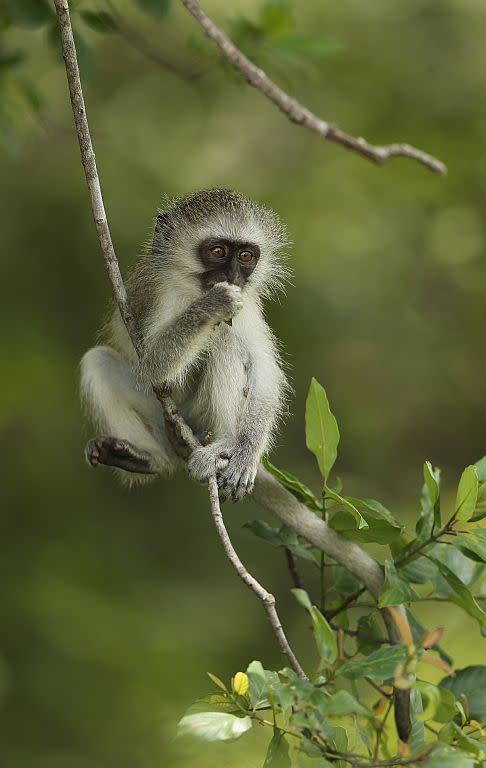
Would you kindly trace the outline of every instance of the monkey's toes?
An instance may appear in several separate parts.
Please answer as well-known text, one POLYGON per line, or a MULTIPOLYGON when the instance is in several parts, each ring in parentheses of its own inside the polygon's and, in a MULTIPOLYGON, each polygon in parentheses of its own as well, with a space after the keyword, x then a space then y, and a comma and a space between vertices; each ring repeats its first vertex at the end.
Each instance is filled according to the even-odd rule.
POLYGON ((228 476, 222 475, 218 477, 218 488, 220 501, 225 501, 231 498, 235 503, 240 501, 253 490, 254 481, 256 473, 252 470, 244 470, 240 473, 235 472, 228 476))
POLYGON ((91 439, 87 444, 85 450, 85 457, 90 466, 95 467, 99 464, 100 454, 98 443, 98 439, 91 439))
POLYGON ((88 441, 85 451, 85 457, 89 464, 94 467, 100 464, 112 464, 114 455, 123 458, 127 458, 132 456, 132 452, 129 447, 127 441, 112 437, 100 436, 88 441))

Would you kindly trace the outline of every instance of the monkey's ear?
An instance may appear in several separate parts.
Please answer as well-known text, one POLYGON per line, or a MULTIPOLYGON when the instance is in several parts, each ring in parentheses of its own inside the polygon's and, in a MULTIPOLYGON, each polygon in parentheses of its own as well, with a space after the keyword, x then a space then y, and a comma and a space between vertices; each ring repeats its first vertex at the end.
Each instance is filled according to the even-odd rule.
POLYGON ((156 217, 153 240, 153 244, 152 248, 154 253, 161 249, 170 239, 172 229, 168 212, 161 212, 156 217))

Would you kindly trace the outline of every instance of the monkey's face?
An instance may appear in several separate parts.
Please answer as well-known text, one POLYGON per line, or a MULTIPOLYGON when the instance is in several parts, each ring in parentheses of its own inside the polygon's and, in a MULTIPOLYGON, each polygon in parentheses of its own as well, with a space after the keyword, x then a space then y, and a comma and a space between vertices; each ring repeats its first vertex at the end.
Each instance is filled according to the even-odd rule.
POLYGON ((227 282, 243 289, 249 277, 257 265, 260 255, 260 247, 254 243, 220 238, 208 238, 199 243, 197 251, 200 260, 205 270, 200 276, 202 287, 206 291, 213 287, 217 282, 227 282))

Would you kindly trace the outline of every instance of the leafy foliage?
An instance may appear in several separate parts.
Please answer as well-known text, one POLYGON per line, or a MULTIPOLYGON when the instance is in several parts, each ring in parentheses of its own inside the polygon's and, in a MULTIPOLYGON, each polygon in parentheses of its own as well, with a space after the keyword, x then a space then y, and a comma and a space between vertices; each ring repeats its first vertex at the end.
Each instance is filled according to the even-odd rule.
MULTIPOLYGON (((317 514, 325 514, 331 526, 348 538, 384 546, 384 580, 377 606, 388 612, 402 639, 402 644, 388 645, 377 612, 361 601, 360 584, 336 563, 328 567, 309 546, 287 527, 275 528, 262 521, 252 521, 245 526, 266 543, 289 550, 299 561, 306 561, 321 572, 320 608, 314 602, 306 588, 292 588, 295 599, 309 614, 318 660, 306 681, 289 669, 266 671, 258 660, 251 662, 245 673, 236 673, 229 687, 211 675, 223 695, 218 697, 220 732, 212 716, 207 722, 188 713, 181 721, 182 731, 194 728, 199 738, 226 740, 247 733, 247 720, 274 728, 263 766, 287 768, 305 764, 296 760, 300 753, 320 766, 341 765, 379 766, 389 759, 393 765, 449 766, 455 768, 485 765, 485 733, 480 723, 486 720, 486 666, 469 667, 454 673, 450 656, 439 646, 444 628, 426 630, 408 610, 408 622, 395 606, 422 601, 422 587, 427 584, 427 599, 448 600, 476 619, 484 630, 486 615, 471 590, 486 561, 486 529, 469 524, 477 515, 486 474, 485 459, 467 468, 460 479, 456 502, 450 511, 441 501, 440 471, 427 461, 424 465, 424 482, 420 498, 420 515, 411 538, 389 510, 376 500, 349 496, 332 488, 329 478, 337 458, 339 431, 324 388, 313 378, 306 406, 306 444, 318 461, 323 502, 297 478, 265 461, 266 468, 293 494, 317 514), (394 742, 387 720, 394 701, 391 688, 410 690, 412 729, 408 745, 394 742), (372 712, 367 705, 362 688, 367 683, 381 694, 372 712), (430 665, 441 671, 442 678, 437 685, 422 675, 430 665), (366 606, 368 612, 359 616, 354 629, 350 629, 352 607, 366 606), (271 720, 265 719, 264 710, 271 710, 271 720)), ((208 701, 209 714, 215 705, 208 701)))

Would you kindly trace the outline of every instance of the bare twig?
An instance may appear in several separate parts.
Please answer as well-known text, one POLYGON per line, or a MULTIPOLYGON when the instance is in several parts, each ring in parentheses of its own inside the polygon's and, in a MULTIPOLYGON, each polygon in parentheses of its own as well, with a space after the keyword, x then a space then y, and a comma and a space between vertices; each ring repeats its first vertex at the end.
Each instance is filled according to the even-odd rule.
POLYGON ((219 502, 217 481, 213 476, 208 482, 209 495, 213 519, 219 536, 222 542, 225 553, 241 579, 257 596, 261 600, 282 651, 285 655, 293 669, 300 678, 306 679, 306 675, 290 647, 275 608, 275 597, 264 588, 247 570, 239 558, 232 544, 224 524, 219 502))
POLYGON ((267 97, 293 122, 305 126, 325 139, 339 144, 360 154, 381 166, 392 157, 403 156, 417 161, 436 173, 446 174, 446 166, 441 161, 425 152, 406 143, 395 143, 383 146, 370 145, 363 137, 354 137, 347 134, 336 126, 318 117, 295 99, 291 97, 267 76, 265 72, 250 61, 204 11, 196 0, 180 0, 183 4, 201 26, 205 33, 219 48, 224 56, 235 69, 239 71, 248 82, 267 97))
MULTIPOLYGON (((61 36, 62 46, 75 124, 87 183, 90 194, 93 214, 101 247, 119 309, 136 352, 140 356, 143 350, 143 342, 137 329, 133 315, 130 309, 126 292, 113 245, 106 216, 85 107, 69 11, 68 0, 54 0, 61 36)), ((241 562, 231 542, 224 523, 220 508, 216 478, 211 477, 208 486, 211 509, 216 528, 227 556, 240 577, 255 593, 262 602, 280 646, 297 675, 302 678, 307 677, 289 645, 275 608, 275 598, 263 588, 245 568, 241 562)), ((170 422, 183 442, 192 450, 199 444, 191 430, 180 414, 168 391, 161 387, 153 386, 153 390, 162 405, 166 419, 170 422)))

